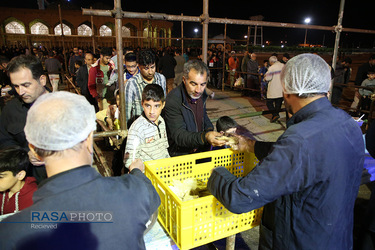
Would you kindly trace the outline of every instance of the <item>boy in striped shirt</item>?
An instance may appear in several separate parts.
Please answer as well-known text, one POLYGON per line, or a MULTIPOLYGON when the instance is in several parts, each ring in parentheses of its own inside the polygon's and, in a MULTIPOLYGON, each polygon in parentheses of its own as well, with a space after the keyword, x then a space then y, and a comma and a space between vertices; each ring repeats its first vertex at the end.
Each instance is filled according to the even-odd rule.
POLYGON ((167 137, 165 121, 160 115, 165 105, 165 97, 163 88, 159 85, 155 84, 148 84, 144 89, 142 93, 142 101, 141 103, 144 111, 142 112, 141 116, 136 119, 130 127, 128 134, 124 158, 124 163, 127 169, 134 159, 140 158, 143 162, 151 160, 161 159, 170 157, 167 149, 169 146, 167 137))

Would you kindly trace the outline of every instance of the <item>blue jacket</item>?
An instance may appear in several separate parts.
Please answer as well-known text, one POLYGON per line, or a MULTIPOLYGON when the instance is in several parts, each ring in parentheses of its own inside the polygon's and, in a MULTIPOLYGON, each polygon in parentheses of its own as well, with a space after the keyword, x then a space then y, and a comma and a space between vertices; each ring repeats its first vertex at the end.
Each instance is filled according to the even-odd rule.
POLYGON ((189 105, 187 100, 185 87, 183 82, 168 94, 163 112, 163 117, 166 123, 169 145, 169 152, 170 156, 173 156, 187 154, 195 152, 204 151, 204 147, 209 145, 205 138, 206 132, 213 130, 213 126, 206 112, 206 101, 208 96, 205 91, 202 96, 203 102, 204 104, 203 109, 204 116, 202 120, 203 124, 202 125, 203 131, 199 133, 194 114, 189 105), (199 149, 196 151, 193 149, 199 149))
MULTIPOLYGON (((145 225, 151 216, 157 209, 160 204, 160 198, 148 178, 139 169, 134 169, 131 173, 118 177, 103 177, 91 167, 87 165, 58 174, 47 179, 39 185, 39 189, 33 195, 34 204, 28 208, 0 223, 0 249, 104 249, 145 249, 143 234, 146 229, 145 225), (53 217, 49 216, 52 223, 37 223, 42 217, 46 211, 61 211, 57 218, 62 218, 61 221, 66 222, 61 212, 78 212, 85 213, 93 212, 112 213, 112 218, 113 223, 58 223, 53 221, 53 217), (32 217, 34 211, 40 212, 40 217, 32 217)), ((100 217, 103 222, 107 221, 111 218, 109 215, 100 217)), ((88 217, 90 221, 94 217, 88 217)))
POLYGON ((242 178, 237 178, 222 167, 216 168, 209 179, 208 188, 214 196, 231 211, 237 213, 244 213, 265 205, 260 232, 260 249, 352 249, 353 243, 353 207, 359 188, 364 161, 364 144, 361 130, 354 120, 342 110, 335 109, 326 98, 321 98, 304 107, 293 115, 287 124, 288 128, 272 147, 268 155, 246 176, 242 178))

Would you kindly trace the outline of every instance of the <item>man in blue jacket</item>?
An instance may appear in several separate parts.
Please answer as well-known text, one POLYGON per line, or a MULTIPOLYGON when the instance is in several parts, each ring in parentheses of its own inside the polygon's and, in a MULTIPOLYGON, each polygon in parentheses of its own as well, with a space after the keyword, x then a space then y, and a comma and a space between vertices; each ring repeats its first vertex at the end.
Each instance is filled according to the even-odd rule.
POLYGON ((138 159, 130 165, 129 173, 120 177, 103 177, 92 167, 93 143, 93 132, 96 127, 94 107, 88 103, 85 97, 62 91, 40 96, 29 110, 25 128, 26 139, 28 140, 30 149, 38 159, 45 162, 48 178, 41 183, 33 197, 34 205, 8 218, 0 223, 0 232, 1 238, 0 249, 145 249, 143 236, 148 220, 157 209, 160 204, 160 199, 150 180, 142 173, 144 169, 143 163, 138 159))
POLYGON ((222 167, 214 169, 208 183, 208 190, 233 213, 243 213, 264 206, 264 211, 261 223, 259 249, 353 249, 353 207, 359 188, 364 161, 364 145, 360 128, 354 120, 342 110, 334 108, 326 97, 330 84, 330 70, 328 65, 320 56, 309 54, 301 54, 288 61, 281 74, 286 109, 291 116, 284 134, 272 145, 240 138, 239 151, 255 152, 260 162, 248 175, 242 178, 237 178, 222 167))

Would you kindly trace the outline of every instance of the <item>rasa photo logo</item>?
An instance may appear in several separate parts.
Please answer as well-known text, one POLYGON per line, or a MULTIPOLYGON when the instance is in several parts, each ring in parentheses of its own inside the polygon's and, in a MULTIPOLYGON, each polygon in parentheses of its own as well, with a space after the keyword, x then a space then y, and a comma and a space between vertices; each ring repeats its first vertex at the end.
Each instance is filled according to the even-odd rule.
POLYGON ((45 229, 49 228, 52 229, 56 229, 59 223, 113 223, 113 216, 112 212, 104 211, 31 211, 31 227, 35 229, 45 229))

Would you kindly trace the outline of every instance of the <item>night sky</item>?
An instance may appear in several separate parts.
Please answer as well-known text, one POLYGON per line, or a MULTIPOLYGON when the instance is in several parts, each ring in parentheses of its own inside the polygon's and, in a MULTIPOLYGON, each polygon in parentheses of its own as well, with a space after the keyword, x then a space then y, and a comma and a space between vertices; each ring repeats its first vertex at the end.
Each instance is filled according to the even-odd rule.
MULTIPOLYGON (((333 26, 337 24, 340 0, 326 0, 304 1, 301 0, 279 1, 237 1, 211 0, 209 3, 209 16, 214 17, 241 19, 249 19, 250 16, 263 15, 265 21, 293 23, 304 23, 305 17, 311 17, 311 25, 333 26)), ((198 16, 202 14, 203 10, 203 0, 191 0, 187 1, 143 0, 139 1, 133 0, 122 0, 122 9, 135 12, 152 12, 172 14, 182 14, 192 16, 198 16)), ((344 10, 343 27, 363 29, 375 30, 375 1, 363 1, 346 0, 344 10)), ((303 43, 305 33, 305 29, 276 28, 264 27, 264 41, 268 40, 272 41, 273 45, 280 45, 280 41, 286 41, 290 45, 303 43)), ((375 35, 365 35, 357 33, 346 33, 344 32, 341 37, 341 47, 375 47, 375 35)), ((307 42, 313 44, 323 44, 333 48, 335 33, 327 31, 308 30, 307 42)), ((94 8, 102 8, 107 5, 108 9, 113 9, 113 1, 109 0, 104 1, 100 0, 61 0, 61 2, 65 2, 72 6, 87 8, 91 6, 94 8)), ((10 7, 37 8, 37 0, 27 0, 17 1, 1 1, 0 6, 10 7)), ((227 31, 227 35, 235 39, 242 39, 247 32, 247 26, 239 25, 228 25, 227 31)), ((201 25, 197 23, 184 22, 184 35, 187 37, 194 37, 193 29, 196 27, 201 31, 201 25)), ((224 24, 209 24, 209 38, 224 32, 224 24)), ((174 36, 180 36, 180 22, 175 22, 173 33, 174 36)), ((48 2, 53 3, 59 2, 56 0, 47 0, 48 2)))

